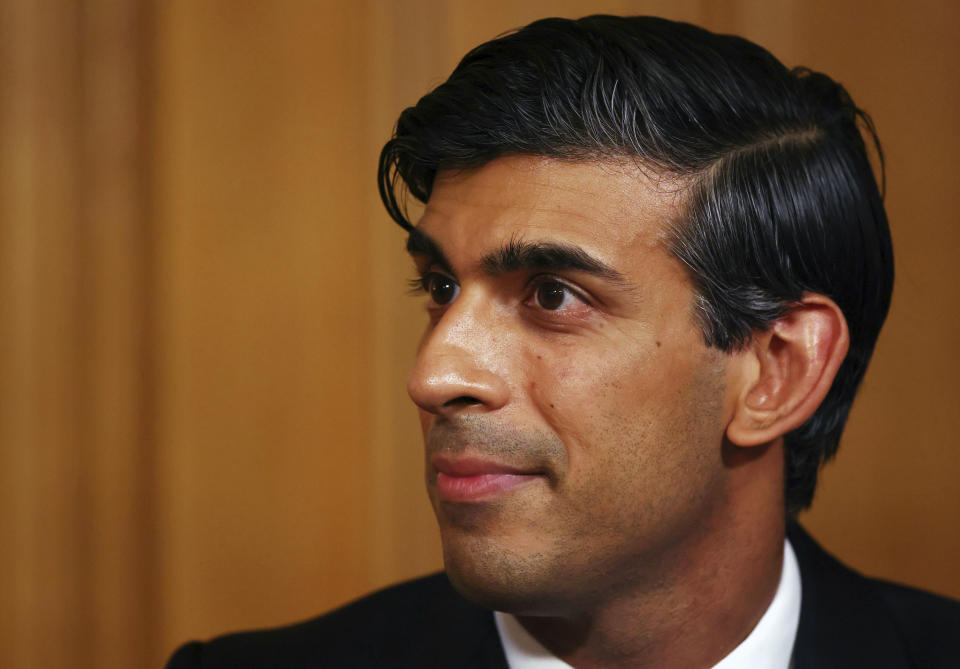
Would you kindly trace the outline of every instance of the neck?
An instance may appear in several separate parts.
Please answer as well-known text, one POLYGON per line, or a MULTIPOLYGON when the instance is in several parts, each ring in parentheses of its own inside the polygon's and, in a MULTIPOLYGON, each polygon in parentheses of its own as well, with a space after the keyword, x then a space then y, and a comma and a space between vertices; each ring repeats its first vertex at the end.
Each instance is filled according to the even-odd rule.
POLYGON ((785 525, 782 486, 782 449, 775 443, 766 448, 745 454, 731 453, 732 458, 746 458, 732 466, 724 504, 682 543, 658 560, 659 567, 605 601, 592 603, 589 609, 561 617, 539 616, 519 616, 520 623, 546 648, 572 666, 585 669, 605 667, 712 667, 747 637, 770 604, 778 586, 782 566, 785 525))

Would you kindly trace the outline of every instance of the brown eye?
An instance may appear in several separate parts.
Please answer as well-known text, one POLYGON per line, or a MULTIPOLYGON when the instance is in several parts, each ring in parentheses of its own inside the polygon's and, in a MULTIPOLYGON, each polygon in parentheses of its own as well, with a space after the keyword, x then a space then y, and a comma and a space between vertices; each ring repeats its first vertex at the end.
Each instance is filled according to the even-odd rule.
POLYGON ((448 276, 436 273, 432 273, 425 278, 426 287, 433 302, 439 305, 446 305, 453 301, 456 297, 460 288, 455 281, 448 276))
POLYGON ((556 310, 562 307, 568 290, 564 284, 556 281, 548 281, 539 285, 536 290, 536 300, 538 305, 543 308, 549 310, 556 310))

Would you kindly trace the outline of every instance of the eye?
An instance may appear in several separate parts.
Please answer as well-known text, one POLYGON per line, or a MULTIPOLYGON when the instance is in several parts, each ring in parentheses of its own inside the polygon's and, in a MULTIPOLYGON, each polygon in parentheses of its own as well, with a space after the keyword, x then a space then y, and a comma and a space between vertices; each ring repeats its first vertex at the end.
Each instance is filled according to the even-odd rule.
POLYGON ((424 291, 428 293, 433 303, 442 306, 449 304, 457 297, 460 288, 456 281, 449 276, 435 272, 431 272, 423 276, 422 283, 424 291))
POLYGON ((537 307, 550 311, 569 311, 578 305, 584 305, 585 301, 568 285, 555 279, 545 278, 535 286, 532 297, 537 307))
POLYGON ((541 307, 548 310, 556 310, 562 307, 568 292, 567 288, 562 283, 555 281, 547 281, 542 283, 536 288, 535 297, 537 304, 541 307))

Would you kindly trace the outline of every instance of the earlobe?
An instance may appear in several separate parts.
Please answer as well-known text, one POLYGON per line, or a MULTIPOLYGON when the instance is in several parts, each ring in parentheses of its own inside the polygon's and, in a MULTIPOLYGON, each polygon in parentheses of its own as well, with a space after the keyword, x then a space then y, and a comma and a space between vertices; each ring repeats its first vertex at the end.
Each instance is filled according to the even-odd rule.
POLYGON ((768 443, 800 426, 813 414, 826 396, 849 348, 849 336, 846 321, 839 307, 828 297, 817 294, 807 294, 772 324, 770 328, 755 335, 748 350, 749 372, 741 378, 733 414, 727 426, 727 438, 735 445, 748 447, 768 443))

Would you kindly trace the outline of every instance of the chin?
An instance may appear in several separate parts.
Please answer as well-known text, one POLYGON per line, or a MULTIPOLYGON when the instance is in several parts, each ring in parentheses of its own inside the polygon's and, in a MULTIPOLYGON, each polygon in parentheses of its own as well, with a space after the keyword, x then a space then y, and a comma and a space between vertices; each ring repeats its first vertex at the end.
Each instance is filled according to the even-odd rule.
POLYGON ((558 602, 557 586, 565 581, 553 566, 556 562, 542 553, 524 554, 484 541, 463 541, 453 542, 444 539, 444 563, 446 572, 454 588, 467 599, 485 608, 516 614, 544 614, 556 611, 558 602))
POLYGON ((484 568, 477 569, 472 565, 463 565, 455 561, 445 561, 445 569, 452 585, 464 598, 484 608, 511 613, 522 613, 537 608, 537 596, 526 588, 516 588, 516 579, 512 579, 503 572, 493 572, 484 568))

